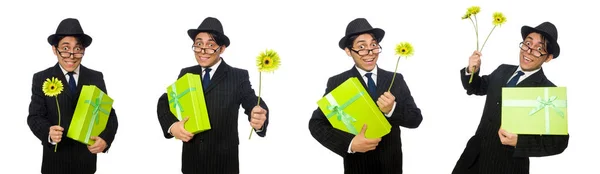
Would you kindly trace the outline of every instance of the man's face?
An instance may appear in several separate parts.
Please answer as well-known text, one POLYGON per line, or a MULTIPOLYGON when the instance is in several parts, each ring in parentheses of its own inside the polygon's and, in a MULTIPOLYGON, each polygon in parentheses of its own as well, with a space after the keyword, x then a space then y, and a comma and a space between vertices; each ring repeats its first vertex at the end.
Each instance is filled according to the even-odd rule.
POLYGON ((195 38, 193 48, 195 55, 195 57, 199 65, 203 67, 210 67, 217 63, 220 59, 220 54, 224 52, 226 46, 218 46, 214 39, 213 39, 209 33, 205 32, 200 32, 195 38))
POLYGON ((523 70, 528 71, 532 71, 537 69, 541 67, 544 62, 548 62, 552 60, 554 55, 548 54, 547 49, 547 43, 542 39, 541 34, 537 33, 530 33, 525 39, 521 45, 520 54, 520 65, 523 70))
POLYGON ((59 63, 65 70, 69 72, 73 72, 80 64, 85 50, 82 45, 78 42, 76 38, 72 36, 67 36, 60 40, 57 47, 52 47, 53 52, 57 57, 59 63))
POLYGON ((375 68, 378 58, 380 51, 380 47, 375 38, 369 33, 365 33, 358 36, 353 42, 351 49, 345 48, 347 55, 351 56, 358 68, 362 69, 366 71, 371 71, 375 68))

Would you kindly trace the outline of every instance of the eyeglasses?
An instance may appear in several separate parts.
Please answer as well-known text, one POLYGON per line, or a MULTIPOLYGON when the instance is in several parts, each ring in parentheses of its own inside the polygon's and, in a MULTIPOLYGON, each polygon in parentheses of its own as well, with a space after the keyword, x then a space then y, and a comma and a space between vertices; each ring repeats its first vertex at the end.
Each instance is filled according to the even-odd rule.
POLYGON ((382 47, 379 45, 378 44, 377 48, 369 49, 363 49, 359 50, 349 49, 352 51, 358 54, 358 55, 363 56, 367 55, 371 52, 375 54, 381 53, 382 51, 382 47))
POLYGON ((534 49, 533 49, 527 45, 522 42, 519 45, 520 49, 527 52, 528 51, 530 51, 530 55, 531 54, 536 57, 539 58, 544 56, 548 54, 547 53, 545 54, 538 50, 534 49))
POLYGON ((83 57, 84 53, 85 52, 79 52, 75 53, 71 52, 61 52, 57 50, 57 54, 58 52, 59 54, 62 58, 70 58, 72 55, 74 58, 78 58, 78 59, 83 57))
POLYGON ((216 48, 218 49, 206 48, 202 48, 201 46, 193 45, 192 48, 193 51, 196 52, 202 52, 202 51, 206 54, 213 54, 218 51, 219 51, 221 47, 216 48))

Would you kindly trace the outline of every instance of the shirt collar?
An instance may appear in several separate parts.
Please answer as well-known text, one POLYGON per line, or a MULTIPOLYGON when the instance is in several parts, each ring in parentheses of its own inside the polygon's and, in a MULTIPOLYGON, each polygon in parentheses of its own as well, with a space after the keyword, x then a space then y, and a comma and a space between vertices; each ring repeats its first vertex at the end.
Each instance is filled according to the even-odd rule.
MULTIPOLYGON (((61 70, 65 76, 68 72, 68 71, 65 70, 62 66, 62 65, 59 64, 59 66, 61 69, 61 70)), ((73 71, 74 73, 75 74, 79 74, 81 65, 80 65, 73 71)))
POLYGON ((518 71, 522 71, 524 74, 524 76, 528 76, 537 72, 542 69, 541 68, 541 67, 535 70, 531 71, 526 71, 521 68, 523 67, 518 66, 518 67, 517 71, 515 71, 513 75, 517 72, 518 71))
MULTIPOLYGON (((361 77, 365 76, 366 72, 367 74, 368 72, 362 69, 355 65, 355 67, 358 71, 361 76, 361 77)), ((371 73, 376 76, 377 76, 377 73, 378 67, 376 64, 374 68, 372 71, 369 72, 371 73)))
POLYGON ((222 61, 222 59, 220 56, 219 59, 217 63, 210 67, 202 67, 202 72, 204 72, 206 68, 211 68, 211 72, 213 72, 213 75, 215 71, 216 73, 216 70, 219 66, 222 61))

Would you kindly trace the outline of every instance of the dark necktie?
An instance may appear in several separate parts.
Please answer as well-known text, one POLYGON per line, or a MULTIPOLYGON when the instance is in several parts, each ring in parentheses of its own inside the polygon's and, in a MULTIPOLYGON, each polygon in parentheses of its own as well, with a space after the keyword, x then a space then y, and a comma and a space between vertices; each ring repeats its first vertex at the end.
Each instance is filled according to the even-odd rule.
POLYGON ((372 73, 366 73, 365 75, 368 79, 367 85, 369 94, 373 97, 376 97, 376 89, 377 89, 374 81, 372 77, 372 73))
POLYGON ((211 69, 210 68, 206 68, 205 71, 205 73, 202 79, 203 90, 204 89, 206 89, 210 83, 210 73, 211 69))
POLYGON ((69 75, 69 81, 68 79, 69 87, 69 88, 71 92, 71 94, 75 94, 76 92, 76 84, 73 74, 75 73, 71 72, 66 73, 69 75))
POLYGON ((517 71, 517 74, 507 83, 507 87, 512 87, 516 86, 516 85, 519 80, 520 76, 524 75, 525 74, 521 71, 517 71))

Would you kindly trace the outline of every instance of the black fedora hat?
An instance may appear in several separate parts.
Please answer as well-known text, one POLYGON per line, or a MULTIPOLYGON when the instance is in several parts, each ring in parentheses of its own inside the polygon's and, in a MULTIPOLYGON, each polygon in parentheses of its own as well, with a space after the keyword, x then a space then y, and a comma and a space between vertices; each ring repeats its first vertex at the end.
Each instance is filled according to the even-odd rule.
POLYGON ((534 32, 539 33, 545 37, 550 43, 547 46, 547 47, 549 54, 552 54, 554 59, 558 57, 560 53, 560 48, 558 43, 557 42, 558 35, 557 32, 555 25, 549 22, 545 22, 533 28, 529 26, 522 26, 521 31, 523 39, 525 39, 530 33, 534 32))
POLYGON ((89 35, 85 34, 78 20, 73 18, 67 18, 63 20, 62 20, 57 28, 56 32, 48 37, 48 42, 52 45, 60 41, 56 39, 60 36, 79 36, 81 44, 83 47, 87 47, 91 44, 92 40, 92 39, 89 35))
POLYGON ((224 34, 223 28, 221 22, 217 19, 213 17, 208 17, 203 20, 203 21, 199 26, 197 29, 190 29, 188 30, 188 34, 193 41, 199 32, 206 32, 213 33, 217 35, 224 40, 222 44, 226 46, 229 46, 230 42, 229 38, 224 34))
POLYGON ((348 38, 354 35, 365 33, 369 32, 374 34, 375 38, 376 38, 378 43, 382 40, 385 34, 384 30, 383 30, 379 28, 373 28, 365 18, 356 18, 348 24, 346 29, 345 36, 340 39, 339 44, 339 48, 344 49, 347 44, 346 43, 348 42, 348 38))

